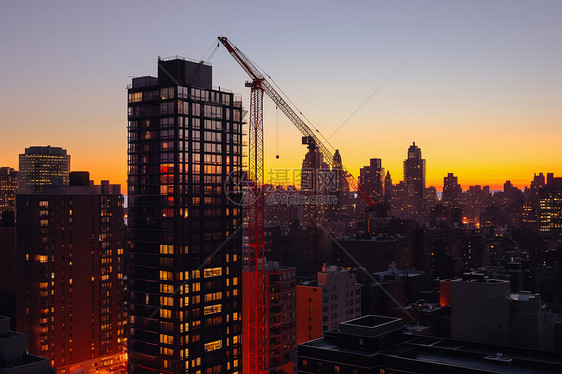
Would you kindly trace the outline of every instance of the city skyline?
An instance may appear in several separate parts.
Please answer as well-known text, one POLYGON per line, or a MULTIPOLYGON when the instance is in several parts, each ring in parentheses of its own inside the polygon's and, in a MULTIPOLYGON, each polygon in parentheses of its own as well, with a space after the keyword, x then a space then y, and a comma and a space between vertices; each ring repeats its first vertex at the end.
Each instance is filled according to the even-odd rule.
MULTIPOLYGON (((562 133, 559 107, 561 78, 556 69, 562 60, 559 38, 562 28, 557 20, 562 7, 558 2, 542 1, 539 6, 524 2, 466 3, 433 1, 423 5, 410 2, 399 5, 356 2, 342 6, 335 2, 299 4, 299 9, 272 4, 262 8, 252 1, 238 6, 221 2, 212 7, 200 2, 189 4, 167 3, 180 11, 171 13, 163 6, 100 3, 83 8, 63 1, 60 7, 42 9, 29 2, 12 3, 0 17, 6 29, 17 30, 17 36, 8 40, 6 32, 2 43, 6 58, 0 73, 5 89, 1 96, 3 135, 11 141, 0 150, 3 165, 17 168, 17 156, 26 147, 36 145, 62 146, 73 156, 72 170, 89 170, 95 182, 103 178, 125 186, 126 172, 125 89, 131 75, 155 74, 154 63, 158 56, 182 55, 196 59, 213 48, 218 34, 228 35, 264 69, 341 154, 345 166, 355 175, 372 158, 380 158, 395 181, 402 180, 402 164, 406 147, 414 141, 422 148, 427 161, 427 184, 441 188, 444 176, 453 171, 464 190, 470 185, 490 185, 492 190, 499 189, 507 179, 518 187, 528 186, 534 173, 562 172, 557 162, 562 154, 555 143, 562 133), (142 21, 166 16, 166 27, 131 27, 121 19, 129 17, 142 21), (250 9, 262 31, 257 33, 239 21, 250 9), (200 29, 195 39, 188 36, 194 28, 200 29), (33 105, 29 105, 28 92, 34 92, 33 105), (210 22, 218 27, 201 27, 210 22)), ((265 100, 265 167, 298 169, 306 150, 300 143, 300 135, 271 102, 265 100)), ((246 78, 224 50, 219 50, 211 60, 215 72, 214 83, 241 94, 247 110, 249 93, 243 84, 246 78)))

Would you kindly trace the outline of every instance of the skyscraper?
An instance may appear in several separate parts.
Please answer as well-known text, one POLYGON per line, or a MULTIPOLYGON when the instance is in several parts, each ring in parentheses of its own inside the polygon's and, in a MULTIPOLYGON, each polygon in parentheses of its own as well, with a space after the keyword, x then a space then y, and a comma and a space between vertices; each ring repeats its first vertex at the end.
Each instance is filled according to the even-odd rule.
POLYGON ((382 160, 377 158, 373 158, 369 160, 371 164, 360 169, 359 182, 362 186, 367 192, 374 200, 380 200, 384 199, 385 195, 385 190, 384 186, 385 178, 385 170, 382 166, 382 160))
POLYGON ((441 200, 443 205, 448 206, 452 208, 458 208, 461 206, 462 198, 462 189, 458 182, 458 178, 452 173, 448 173, 448 176, 444 177, 444 182, 442 198, 441 200))
POLYGON ((539 196, 539 211, 538 213, 539 231, 544 232, 549 232, 558 233, 562 232, 562 177, 554 178, 553 174, 549 172, 548 184, 540 189, 538 194, 539 196))
POLYGON ((426 167, 426 160, 422 158, 421 149, 413 143, 410 147, 409 146, 407 159, 403 162, 404 168, 404 180, 405 184, 410 187, 412 192, 411 196, 414 210, 413 211, 414 216, 417 221, 425 221, 428 212, 425 205, 425 189, 426 167))
POLYGON ((413 185, 415 194, 420 198, 423 198, 425 186, 426 168, 426 160, 422 158, 421 149, 413 143, 409 148, 407 158, 404 162, 404 181, 408 184, 413 185))
POLYGON ((33 146, 25 149, 24 154, 19 154, 18 193, 25 194, 42 192, 45 186, 65 186, 69 184, 70 161, 70 157, 65 149, 58 147, 44 146, 33 146))
POLYGON ((242 100, 229 91, 212 89, 212 69, 210 65, 174 58, 158 60, 158 77, 147 76, 133 79, 128 91, 129 177, 128 197, 130 251, 128 257, 129 351, 129 373, 238 373, 241 366, 241 237, 239 227, 242 223, 240 207, 230 193, 236 190, 236 181, 230 176, 242 165, 242 100))
POLYGON ((70 186, 49 187, 42 193, 17 195, 17 247, 16 262, 19 287, 17 298, 18 310, 18 330, 28 334, 29 352, 47 357, 60 374, 80 370, 85 371, 111 362, 124 361, 125 336, 124 332, 126 319, 123 301, 124 287, 123 283, 125 234, 123 200, 119 185, 111 185, 106 180, 96 186, 89 180, 89 173, 79 172, 70 186))
POLYGON ((385 200, 390 201, 392 195, 392 191, 393 187, 392 179, 391 175, 389 171, 387 171, 384 182, 384 190, 385 200))
MULTIPOLYGON (((327 184, 324 183, 324 176, 331 172, 330 168, 324 160, 323 156, 317 147, 313 139, 309 137, 303 137, 303 144, 308 144, 308 151, 303 159, 301 173, 301 191, 306 195, 323 195, 327 193, 327 184)), ((326 210, 326 206, 321 204, 311 204, 305 204, 303 216, 305 225, 310 226, 316 226, 316 222, 323 222, 325 217, 326 210)))

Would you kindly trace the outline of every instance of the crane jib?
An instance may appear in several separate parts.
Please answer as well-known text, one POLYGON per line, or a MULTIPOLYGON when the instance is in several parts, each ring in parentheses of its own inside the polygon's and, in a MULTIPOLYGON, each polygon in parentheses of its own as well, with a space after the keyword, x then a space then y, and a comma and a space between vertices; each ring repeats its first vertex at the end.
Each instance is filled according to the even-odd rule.
MULTIPOLYGON (((256 66, 252 63, 248 57, 229 41, 227 37, 219 36, 218 40, 226 47, 228 51, 239 64, 247 74, 251 77, 254 82, 259 81, 262 89, 301 132, 303 135, 311 137, 328 165, 334 167, 333 155, 318 137, 297 114, 265 78, 256 66)), ((340 164, 339 166, 343 169, 346 179, 350 187, 356 189, 360 197, 371 207, 375 207, 376 203, 347 169, 340 164)))

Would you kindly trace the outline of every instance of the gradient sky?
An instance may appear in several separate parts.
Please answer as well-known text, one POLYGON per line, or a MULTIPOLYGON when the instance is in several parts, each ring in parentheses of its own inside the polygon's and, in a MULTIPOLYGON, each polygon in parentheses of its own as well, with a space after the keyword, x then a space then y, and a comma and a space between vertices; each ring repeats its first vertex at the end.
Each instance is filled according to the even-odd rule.
MULTIPOLYGON (((562 176, 562 1, 340 1, 134 1, 34 1, 4 1, 0 15, 0 166, 18 167, 18 155, 29 145, 59 145, 70 151, 72 170, 90 170, 93 180, 109 179, 114 183, 126 184, 126 87, 132 76, 155 75, 157 56, 180 55, 198 60, 216 41, 216 35, 225 35, 275 80, 287 95, 327 138, 405 61, 411 59, 329 142, 341 152, 344 164, 354 174, 373 157, 381 158, 395 181, 402 180, 402 162, 412 141, 419 145, 427 162, 427 184, 441 188, 445 174, 453 171, 464 188, 474 184, 488 184, 497 189, 509 178, 517 186, 527 185, 535 172, 552 172, 562 176)), ((300 142, 300 134, 268 99, 265 105, 266 168, 299 168, 306 149, 300 142), (280 159, 274 158, 279 147, 280 159)), ((243 85, 246 75, 222 46, 213 57, 214 84, 242 94, 246 108, 249 91, 243 85)))

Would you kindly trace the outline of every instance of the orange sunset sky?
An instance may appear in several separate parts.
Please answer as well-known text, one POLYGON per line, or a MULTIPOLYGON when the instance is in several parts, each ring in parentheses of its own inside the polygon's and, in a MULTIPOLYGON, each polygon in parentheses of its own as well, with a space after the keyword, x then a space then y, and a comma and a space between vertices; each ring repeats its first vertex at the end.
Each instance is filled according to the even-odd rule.
MULTIPOLYGON (((66 148, 70 154, 72 170, 89 170, 96 183, 103 179, 126 186, 126 145, 126 87, 132 76, 156 74, 156 58, 177 55, 198 59, 216 43, 217 34, 226 35, 249 57, 265 70, 326 138, 347 122, 329 141, 341 153, 345 167, 355 175, 372 158, 380 158, 395 182, 402 180, 402 164, 409 146, 415 140, 427 162, 427 184, 442 189, 443 177, 453 171, 464 189, 476 183, 500 190, 507 179, 520 188, 528 185, 535 172, 562 174, 562 73, 562 25, 559 21, 562 8, 560 1, 485 1, 371 2, 359 1, 289 2, 283 5, 273 2, 166 2, 162 5, 145 2, 99 2, 81 5, 63 1, 51 6, 21 1, 7 4, 0 15, 2 60, 0 64, 0 127, 1 131, 0 166, 18 167, 18 154, 31 145, 51 145, 66 148), (372 95, 360 111, 349 117, 372 95), (255 22, 246 22, 250 13, 255 22)), ((306 150, 296 129, 269 100, 265 101, 266 168, 299 169, 306 150)), ((214 84, 241 94, 247 109, 249 93, 243 82, 248 78, 222 46, 212 57, 214 84)))

